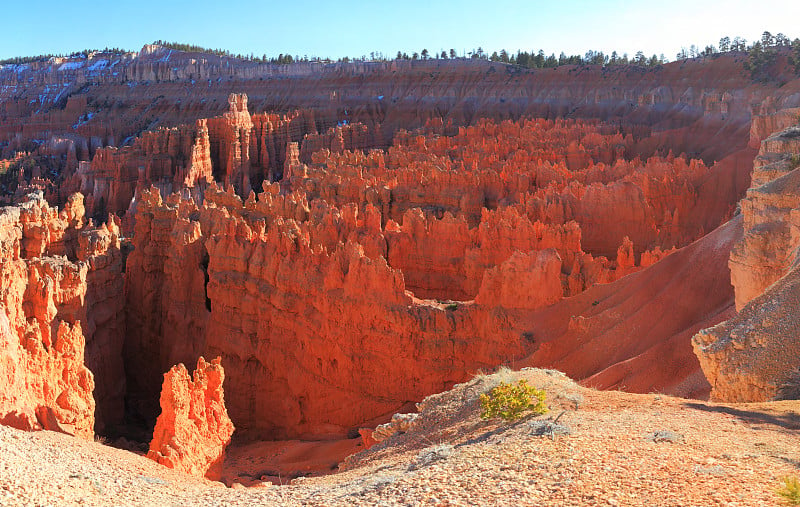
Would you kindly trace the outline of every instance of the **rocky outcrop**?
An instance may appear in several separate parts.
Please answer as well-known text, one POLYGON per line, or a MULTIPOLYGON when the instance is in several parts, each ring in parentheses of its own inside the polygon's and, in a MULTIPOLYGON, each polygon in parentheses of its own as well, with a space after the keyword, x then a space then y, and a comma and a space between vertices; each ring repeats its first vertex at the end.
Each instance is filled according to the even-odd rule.
POLYGON ((201 356, 191 377, 183 364, 178 364, 165 373, 160 400, 161 410, 147 457, 170 468, 176 469, 195 476, 220 480, 226 448, 235 429, 225 409, 223 385, 225 374, 219 357, 208 363, 201 356))
MULTIPOLYGON (((565 281, 577 257, 582 255, 580 227, 574 221, 564 225, 546 224, 539 222, 531 223, 529 219, 512 208, 505 208, 494 211, 484 210, 477 228, 470 228, 464 216, 454 217, 448 212, 440 219, 425 215, 420 208, 406 211, 400 225, 390 221, 385 227, 385 256, 391 266, 402 271, 408 288, 421 298, 468 300, 475 298, 484 281, 484 272, 504 262, 516 252, 534 252, 554 247, 569 264, 563 269, 565 281)), ((561 295, 561 269, 555 279, 561 295)), ((369 204, 366 211, 380 213, 369 204)))
POLYGON ((745 236, 732 252, 730 263, 732 282, 736 289, 737 299, 737 309, 741 310, 750 300, 763 293, 765 289, 788 272, 795 262, 798 240, 793 210, 800 206, 800 172, 796 171, 800 163, 800 127, 793 127, 768 137, 763 143, 753 171, 753 184, 741 202, 742 213, 744 217, 745 236))
POLYGON ((327 150, 317 153, 310 166, 294 171, 288 179, 295 191, 305 192, 309 201, 319 197, 338 206, 353 202, 363 209, 368 203, 380 209, 384 219, 402 223, 408 210, 417 208, 440 219, 447 212, 464 219, 473 228, 482 220, 482 209, 516 208, 519 215, 547 224, 565 224, 574 220, 582 229, 582 249, 595 256, 613 258, 626 235, 635 245, 637 259, 643 251, 658 247, 664 250, 691 242, 732 214, 735 199, 745 188, 736 188, 737 195, 706 195, 705 185, 725 171, 724 164, 710 168, 701 161, 671 156, 626 160, 635 145, 633 137, 623 137, 609 127, 584 122, 532 120, 496 123, 484 119, 474 126, 460 129, 450 137, 431 127, 432 132, 400 133, 387 151, 333 153, 327 150), (614 213, 608 213, 612 201, 614 213))
POLYGON ((306 135, 317 135, 317 123, 315 117, 315 111, 311 109, 303 109, 289 112, 285 114, 265 113, 252 114, 251 119, 254 125, 251 137, 250 156, 252 167, 250 175, 250 185, 252 189, 257 190, 263 181, 271 182, 279 181, 283 178, 285 165, 290 157, 287 151, 291 143, 301 143, 306 135))
POLYGON ((3 312, 0 316, 0 372, 5 381, 0 397, 0 424, 8 425, 25 430, 43 429, 68 433, 90 440, 94 435, 94 401, 92 394, 94 383, 92 374, 84 365, 83 352, 85 345, 80 323, 73 327, 62 321, 53 335, 49 336, 47 346, 37 340, 33 330, 22 341, 10 324, 7 315, 3 312))
POLYGON ((800 312, 800 301, 797 296, 800 289, 800 270, 794 268, 758 296, 746 304, 736 316, 714 327, 703 330, 693 337, 693 346, 703 368, 704 373, 712 386, 711 397, 715 400, 730 402, 745 402, 764 401, 777 398, 797 399, 800 394, 800 339, 800 322, 797 317, 800 312))
POLYGON ((211 137, 211 156, 215 163, 215 178, 226 186, 232 186, 242 195, 246 195, 251 191, 250 182, 251 161, 250 144, 251 131, 254 125, 247 107, 247 96, 243 94, 231 94, 228 99, 229 109, 223 116, 210 119, 209 126, 211 137))
POLYGON ((96 420, 98 428, 122 421, 125 380, 118 374, 124 370, 121 356, 124 321, 120 317, 122 308, 119 294, 123 284, 118 222, 112 221, 98 228, 84 222, 83 196, 76 193, 60 211, 49 207, 40 195, 32 195, 27 202, 17 207, 4 208, 1 213, 0 270, 5 281, 0 292, 0 302, 4 310, 0 316, 0 328, 3 344, 0 348, 0 376, 9 380, 0 393, 0 421, 28 429, 40 427, 64 431, 88 438, 93 437, 96 420))
POLYGON ((384 148, 384 140, 379 124, 373 129, 363 123, 349 124, 345 123, 331 128, 321 134, 309 133, 304 136, 300 150, 299 157, 302 162, 308 164, 312 162, 313 154, 324 149, 328 150, 332 153, 342 153, 346 151, 365 150, 373 148, 384 148))
MULTIPOLYGON (((199 202, 208 183, 216 180, 224 186, 232 186, 240 196, 247 196, 252 188, 258 189, 264 181, 270 182, 281 178, 287 154, 287 144, 300 141, 309 132, 316 134, 313 113, 296 111, 288 115, 266 114, 249 115, 246 94, 231 94, 228 98, 229 109, 221 116, 199 119, 192 124, 149 131, 134 139, 132 144, 121 148, 107 147, 97 149, 90 163, 85 161, 75 162, 76 170, 59 189, 55 199, 67 192, 80 190, 87 198, 87 210, 90 216, 103 219, 108 212, 122 216, 127 214, 126 220, 130 221, 135 212, 136 196, 145 189, 155 185, 164 195, 185 189, 199 202)), ((21 184, 21 188, 31 188, 32 182, 21 184)), ((354 146, 354 140, 342 146, 354 146)), ((368 142, 361 139, 359 146, 368 142)))
POLYGON ((161 374, 175 364, 193 364, 204 351, 204 332, 210 309, 207 305, 208 255, 201 241, 200 225, 179 217, 179 208, 162 206, 158 191, 154 189, 143 191, 138 202, 133 240, 134 249, 127 259, 125 290, 126 335, 124 353, 124 360, 127 367, 127 405, 132 413, 140 416, 145 414, 151 427, 159 411, 158 400, 161 374))
POLYGON ((735 289, 737 315, 725 322, 700 332, 693 339, 693 346, 712 388, 711 398, 726 401, 761 401, 779 397, 796 398, 800 393, 797 370, 800 366, 800 342, 797 338, 800 333, 796 326, 798 310, 797 289, 799 276, 797 251, 800 239, 800 128, 795 126, 772 135, 763 141, 753 171, 753 183, 741 205, 744 228, 743 238, 733 248, 729 261, 731 281, 735 289))
POLYGON ((387 423, 377 426, 371 434, 372 443, 378 443, 398 433, 404 433, 413 428, 417 419, 419 414, 415 413, 397 413, 392 416, 391 420, 387 423))
POLYGON ((775 96, 770 96, 765 98, 761 103, 754 107, 752 120, 750 128, 750 148, 758 150, 762 147, 762 142, 769 137, 797 124, 798 118, 800 115, 800 107, 789 107, 781 106, 780 100, 775 96))

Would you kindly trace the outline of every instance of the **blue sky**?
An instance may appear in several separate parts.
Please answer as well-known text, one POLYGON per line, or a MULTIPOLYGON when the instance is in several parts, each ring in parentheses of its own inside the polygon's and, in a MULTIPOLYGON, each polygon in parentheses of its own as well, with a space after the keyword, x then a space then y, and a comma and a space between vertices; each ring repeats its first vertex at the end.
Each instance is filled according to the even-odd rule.
POLYGON ((765 30, 800 38, 800 0, 727 0, 723 2, 688 0, 653 2, 626 0, 593 1, 581 0, 548 1, 470 0, 463 1, 409 0, 400 2, 283 0, 279 2, 222 0, 139 0, 135 2, 92 2, 84 0, 40 0, 33 2, 9 2, 3 6, 3 22, 0 26, 0 58, 48 53, 67 53, 86 48, 119 47, 134 50, 157 39, 190 43, 239 53, 274 56, 280 53, 325 57, 360 56, 375 51, 394 56, 399 49, 410 53, 427 48, 431 53, 454 48, 459 54, 481 46, 485 50, 544 49, 546 53, 584 54, 588 49, 632 54, 641 49, 647 54, 664 54, 671 60, 682 46, 716 44, 721 36, 740 36, 753 41, 765 30))

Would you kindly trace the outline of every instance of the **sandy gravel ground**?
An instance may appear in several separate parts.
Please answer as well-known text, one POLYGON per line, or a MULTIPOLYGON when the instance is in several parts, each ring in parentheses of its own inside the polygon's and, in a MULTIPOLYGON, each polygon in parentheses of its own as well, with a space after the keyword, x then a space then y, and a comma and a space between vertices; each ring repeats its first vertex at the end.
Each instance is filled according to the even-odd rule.
POLYGON ((396 435, 368 450, 346 459, 340 473, 321 477, 295 479, 290 486, 276 486, 267 481, 248 488, 237 484, 232 488, 176 473, 133 453, 51 432, 28 433, 0 426, 0 505, 483 505, 599 505, 696 506, 717 505, 744 506, 781 505, 776 492, 784 475, 800 475, 800 401, 733 405, 720 405, 663 396, 594 391, 579 386, 557 372, 527 370, 480 377, 423 401, 419 418, 407 433, 396 435), (512 424, 480 421, 477 395, 500 382, 524 378, 547 391, 551 413, 512 424))

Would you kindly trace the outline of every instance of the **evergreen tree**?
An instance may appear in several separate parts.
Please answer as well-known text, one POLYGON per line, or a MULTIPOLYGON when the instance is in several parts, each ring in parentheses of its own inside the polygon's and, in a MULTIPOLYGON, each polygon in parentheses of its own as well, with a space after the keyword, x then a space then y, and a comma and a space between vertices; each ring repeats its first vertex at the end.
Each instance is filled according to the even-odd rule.
POLYGON ((535 67, 538 68, 543 68, 544 66, 545 58, 544 51, 540 49, 534 58, 535 67))
POLYGON ((752 79, 762 81, 767 81, 774 78, 770 72, 771 68, 775 63, 777 59, 778 53, 777 49, 773 47, 766 47, 762 44, 764 40, 773 40, 763 36, 761 41, 753 43, 748 53, 748 58, 744 65, 745 70, 749 70, 752 79))
POLYGON ((792 47, 791 62, 793 63, 796 73, 800 74, 800 38, 796 38, 792 43, 792 47))

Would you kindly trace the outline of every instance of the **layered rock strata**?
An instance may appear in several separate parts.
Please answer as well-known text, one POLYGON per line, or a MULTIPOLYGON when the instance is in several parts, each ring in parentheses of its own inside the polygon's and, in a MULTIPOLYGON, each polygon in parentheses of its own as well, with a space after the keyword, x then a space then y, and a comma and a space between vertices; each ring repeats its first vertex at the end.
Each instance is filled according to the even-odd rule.
MULTIPOLYGON (((286 123, 270 118, 260 122, 251 114, 254 127, 250 134, 250 187, 257 190, 264 179, 280 180, 287 141, 302 143, 307 133, 309 148, 301 151, 304 162, 316 148, 326 147, 336 152, 343 142, 352 148, 385 147, 399 129, 418 128, 433 119, 443 118, 452 126, 474 124, 479 118, 518 119, 526 116, 592 118, 611 122, 639 139, 633 149, 644 158, 669 151, 690 153, 708 162, 727 160, 748 169, 754 151, 741 152, 747 146, 751 115, 800 106, 799 81, 789 79, 782 87, 769 83, 753 83, 741 66, 741 55, 731 54, 679 62, 652 69, 623 66, 562 66, 556 69, 530 71, 483 60, 364 62, 345 64, 298 63, 294 65, 273 65, 155 47, 137 53, 94 53, 74 58, 0 66, 0 112, 6 120, 0 124, 0 157, 11 158, 38 145, 34 154, 49 157, 54 172, 44 177, 53 182, 75 178, 79 161, 89 162, 98 150, 108 146, 123 146, 140 133, 160 127, 171 128, 230 111, 229 97, 231 90, 247 94, 252 111, 271 111, 265 116, 288 116, 286 123)), ((738 176, 708 184, 714 191, 738 198, 746 185, 738 176)), ((753 129, 750 145, 757 148, 760 136, 772 132, 767 122, 762 129, 753 129)), ((54 193, 50 202, 60 204, 74 188, 54 193)), ((243 197, 247 195, 244 175, 237 175, 243 197)), ((580 157, 571 157, 572 163, 580 163, 580 157)))
MULTIPOLYGON (((128 214, 129 221, 135 213, 136 193, 153 185, 165 194, 186 189, 196 200, 201 201, 203 192, 210 181, 233 187, 240 196, 247 196, 252 189, 258 190, 264 181, 271 182, 282 178, 287 159, 291 163, 292 155, 287 156, 287 144, 302 143, 304 153, 310 153, 322 143, 337 150, 372 147, 376 141, 374 135, 367 135, 363 125, 346 125, 333 128, 323 135, 317 135, 313 111, 296 111, 283 115, 265 113, 250 115, 245 94, 229 94, 228 109, 222 116, 199 119, 192 124, 154 130, 135 138, 130 146, 97 148, 90 162, 75 162, 75 171, 52 198, 63 200, 64 193, 78 190, 87 196, 87 210, 91 217, 103 217, 109 212, 122 216, 128 214), (339 142, 326 141, 331 138, 339 142)), ((22 188, 29 188, 37 182, 33 181, 21 183, 22 188)))
POLYGON ((122 217, 134 203, 136 192, 155 184, 166 193, 186 188, 202 188, 213 179, 208 125, 206 120, 202 119, 191 125, 148 132, 137 138, 132 145, 118 149, 112 147, 99 149, 90 163, 81 161, 74 184, 83 193, 88 196, 87 205, 90 215, 103 217, 110 212, 122 217))
MULTIPOLYGON (((654 69, 619 66, 564 66, 554 69, 528 71, 498 63, 480 60, 364 62, 345 64, 300 63, 292 65, 261 64, 224 57, 158 48, 135 54, 93 54, 74 59, 0 66, 0 112, 16 120, 0 125, 0 139, 16 150, 30 140, 76 133, 92 148, 120 144, 125 138, 156 126, 172 127, 212 115, 224 114, 231 87, 248 94, 256 109, 283 112, 299 108, 314 108, 318 115, 318 133, 343 122, 385 125, 385 141, 399 128, 420 128, 429 118, 444 117, 459 125, 470 124, 476 117, 519 118, 527 114, 551 118, 567 116, 622 121, 628 129, 643 125, 674 136, 679 151, 723 151, 731 149, 718 141, 735 136, 746 144, 751 106, 774 94, 776 105, 793 93, 791 84, 783 87, 753 83, 742 68, 740 55, 731 54, 673 63, 654 69)), ((724 155, 710 154, 711 158, 721 159, 724 155)))

